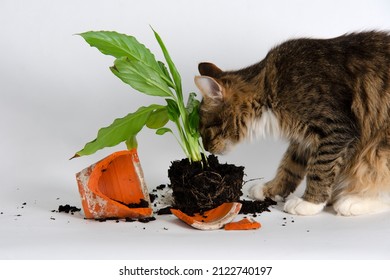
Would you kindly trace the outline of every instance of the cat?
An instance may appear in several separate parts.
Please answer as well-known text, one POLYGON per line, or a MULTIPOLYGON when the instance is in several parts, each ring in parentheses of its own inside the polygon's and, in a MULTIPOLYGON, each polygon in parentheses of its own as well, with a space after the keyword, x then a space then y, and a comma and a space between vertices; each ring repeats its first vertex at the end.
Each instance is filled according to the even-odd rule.
POLYGON ((256 64, 237 71, 223 71, 212 63, 200 63, 198 68, 201 76, 195 76, 195 82, 202 95, 199 130, 206 150, 215 154, 223 154, 229 152, 234 145, 247 139, 272 135, 288 140, 289 145, 277 170, 275 178, 263 185, 255 186, 249 191, 255 199, 263 200, 267 197, 278 200, 288 198, 284 205, 284 212, 300 215, 314 215, 322 211, 326 205, 332 205, 337 214, 347 216, 375 213, 389 210, 390 205, 386 199, 390 193, 390 33, 383 31, 369 31, 346 34, 332 39, 315 39, 305 38, 289 40, 271 49, 263 60, 256 64), (306 187, 302 198, 291 195, 306 176, 306 187))

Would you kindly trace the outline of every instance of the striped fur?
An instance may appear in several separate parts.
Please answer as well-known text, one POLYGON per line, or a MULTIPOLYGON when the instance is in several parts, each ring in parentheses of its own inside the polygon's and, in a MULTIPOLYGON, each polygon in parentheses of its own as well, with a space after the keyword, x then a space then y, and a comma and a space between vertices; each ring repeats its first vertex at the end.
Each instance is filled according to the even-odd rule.
MULTIPOLYGON (((366 199, 379 200, 390 191, 390 37, 387 32, 370 32, 354 33, 331 39, 298 39, 288 41, 272 49, 261 62, 237 71, 223 71, 211 63, 200 63, 199 68, 201 76, 196 77, 195 81, 203 95, 200 111, 200 130, 205 147, 209 152, 222 154, 244 139, 266 132, 279 135, 289 140, 290 144, 281 162, 274 179, 267 183, 262 190, 262 197, 287 196, 294 191, 306 175, 307 186, 301 201, 297 200, 289 206, 298 209, 298 204, 303 205, 302 201, 318 205, 323 205, 335 202, 335 209, 339 214, 348 215, 362 214, 370 211, 352 211, 355 207, 345 203, 339 206, 346 197, 352 197, 348 203, 366 199)), ((293 213, 300 211, 286 210, 293 213)))

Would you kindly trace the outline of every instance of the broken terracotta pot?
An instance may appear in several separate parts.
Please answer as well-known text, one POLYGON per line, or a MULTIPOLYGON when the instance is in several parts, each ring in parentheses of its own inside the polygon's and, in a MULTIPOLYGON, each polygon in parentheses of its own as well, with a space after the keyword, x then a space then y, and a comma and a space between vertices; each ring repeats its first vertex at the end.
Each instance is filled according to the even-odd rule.
POLYGON ((79 190, 82 200, 82 204, 86 218, 91 219, 130 218, 144 218, 153 216, 153 211, 150 205, 150 200, 143 173, 136 149, 121 151, 114 153, 76 174, 79 190))
POLYGON ((231 202, 229 203, 224 203, 217 207, 213 209, 206 211, 201 214, 195 214, 192 216, 188 215, 181 211, 177 209, 171 209, 172 214, 173 214, 181 220, 191 226, 197 229, 204 230, 213 230, 222 228, 226 224, 232 221, 236 217, 239 212, 241 208, 242 204, 237 202, 231 202))
POLYGON ((225 225, 224 228, 226 230, 246 230, 259 229, 261 226, 261 224, 253 219, 251 218, 243 218, 242 220, 235 222, 231 222, 225 225))

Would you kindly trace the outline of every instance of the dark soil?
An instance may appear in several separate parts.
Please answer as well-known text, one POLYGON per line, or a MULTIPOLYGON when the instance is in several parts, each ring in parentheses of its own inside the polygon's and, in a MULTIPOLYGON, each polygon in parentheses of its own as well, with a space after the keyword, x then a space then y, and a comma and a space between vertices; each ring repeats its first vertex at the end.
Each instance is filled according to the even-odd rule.
POLYGON ((269 206, 276 205, 277 203, 271 199, 267 198, 263 201, 255 201, 243 200, 239 201, 242 205, 240 212, 240 214, 256 214, 261 213, 265 211, 270 213, 269 206))
POLYGON ((154 217, 148 217, 144 218, 141 218, 137 220, 142 223, 147 223, 151 221, 155 221, 157 219, 154 217))
POLYGON ((174 207, 189 215, 196 213, 200 213, 216 207, 226 202, 235 202, 239 201, 242 194, 242 190, 244 171, 244 167, 230 164, 220 164, 216 156, 210 155, 207 161, 190 163, 188 159, 172 162, 168 172, 168 176, 170 180, 173 193, 174 207))
POLYGON ((110 218, 106 218, 94 219, 95 221, 104 222, 114 220, 118 223, 121 221, 128 222, 135 222, 137 221, 143 223, 148 223, 148 222, 156 220, 156 218, 154 217, 138 218, 122 218, 112 217, 110 218))
POLYGON ((149 202, 143 199, 142 200, 141 198, 139 203, 131 203, 127 204, 122 202, 118 200, 113 200, 124 205, 130 208, 148 208, 149 206, 149 202))
POLYGON ((132 208, 148 208, 149 206, 149 205, 148 201, 144 200, 145 199, 140 199, 140 202, 139 203, 135 203, 125 204, 127 207, 132 208))
POLYGON ((150 202, 153 203, 157 197, 157 195, 152 193, 149 194, 150 202))
POLYGON ((167 215, 171 214, 171 211, 169 211, 173 208, 169 206, 168 207, 162 208, 157 211, 157 214, 160 215, 167 215))
MULTIPOLYGON (((145 200, 141 198, 139 203, 132 203, 126 204, 116 200, 118 202, 130 208, 146 208, 150 206, 148 201, 145 200)), ((124 222, 133 222, 138 221, 144 223, 148 223, 148 222, 156 220, 155 217, 148 217, 144 218, 135 219, 131 218, 125 218, 124 222)), ((111 218, 107 218, 95 219, 95 220, 100 222, 104 222, 108 220, 116 220, 116 221, 118 224, 121 219, 122 221, 122 218, 114 217, 109 217, 111 218)))
POLYGON ((74 206, 71 206, 68 204, 64 205, 60 205, 58 209, 58 212, 62 212, 74 214, 76 212, 82 211, 81 210, 81 209, 74 206))
POLYGON ((156 190, 162 190, 167 186, 164 184, 162 184, 158 186, 157 185, 156 190))

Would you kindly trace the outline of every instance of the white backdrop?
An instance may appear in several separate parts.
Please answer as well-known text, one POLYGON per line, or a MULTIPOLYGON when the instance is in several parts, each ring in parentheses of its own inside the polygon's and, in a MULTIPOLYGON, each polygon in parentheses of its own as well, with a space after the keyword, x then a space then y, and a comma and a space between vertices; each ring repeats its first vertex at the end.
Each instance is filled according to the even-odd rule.
MULTIPOLYGON (((72 160, 67 160, 87 142, 95 138, 98 129, 109 124, 117 117, 121 117, 143 105, 162 101, 138 93, 125 85, 108 70, 114 59, 102 55, 95 49, 89 47, 77 33, 92 30, 114 30, 135 36, 155 53, 158 58, 162 56, 149 25, 156 29, 163 39, 177 67, 181 73, 185 92, 196 91, 193 80, 199 62, 211 61, 223 69, 237 69, 261 60, 270 48, 286 39, 304 36, 317 37, 332 37, 353 31, 377 29, 390 30, 390 1, 369 0, 285 1, 266 1, 244 0, 238 1, 216 0, 179 1, 175 0, 157 1, 104 1, 100 0, 72 1, 39 0, 35 1, 0 0, 0 127, 2 132, 0 140, 0 211, 6 212, 27 197, 37 201, 42 212, 57 206, 56 197, 61 197, 62 202, 80 203, 74 174, 90 164, 119 149, 124 149, 124 145, 100 151, 95 155, 72 160)), ((181 150, 171 135, 157 136, 146 130, 139 135, 139 154, 148 185, 152 188, 168 181, 166 173, 171 161, 183 157, 181 150)), ((282 141, 265 140, 254 143, 245 143, 220 160, 246 166, 247 179, 258 177, 272 178, 285 147, 282 141)), ((12 223, 5 234, 7 238, 13 235, 16 228, 12 223)), ((4 224, 8 221, 4 214, 0 218, 4 224)), ((16 254, 2 256, 9 258, 20 256, 16 254)), ((21 248, 20 255, 34 257, 34 253, 23 255, 21 248)))

